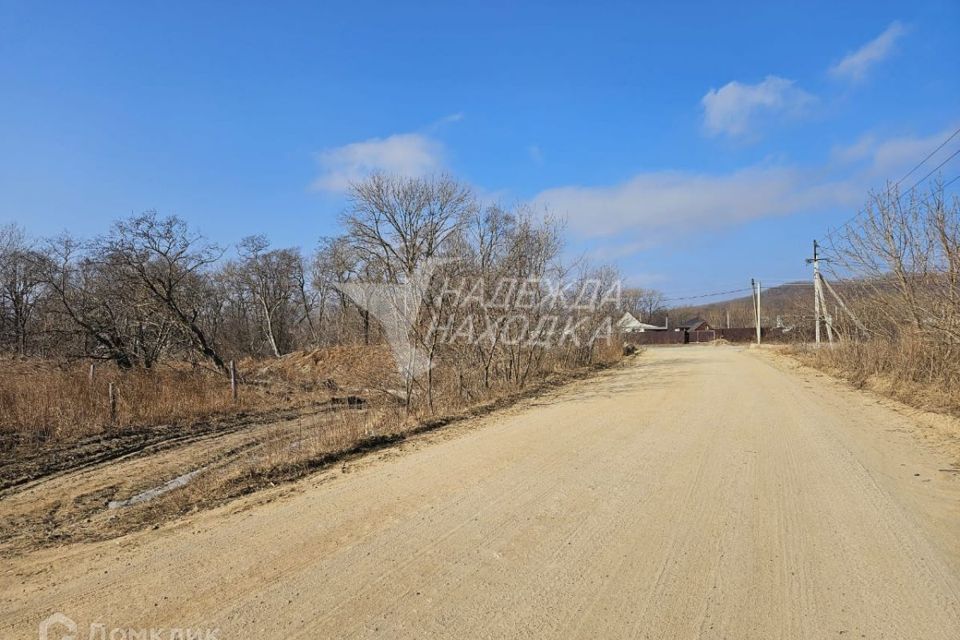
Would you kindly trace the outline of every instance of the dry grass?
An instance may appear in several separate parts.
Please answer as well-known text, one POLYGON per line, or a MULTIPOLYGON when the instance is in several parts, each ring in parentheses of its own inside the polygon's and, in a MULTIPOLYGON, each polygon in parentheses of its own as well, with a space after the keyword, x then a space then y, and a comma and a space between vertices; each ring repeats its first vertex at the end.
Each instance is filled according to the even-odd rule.
POLYGON ((859 387, 866 387, 923 410, 960 415, 960 360, 955 353, 951 355, 946 345, 921 336, 906 333, 893 340, 874 339, 866 342, 845 341, 830 348, 825 346, 817 350, 809 346, 793 346, 790 351, 803 361, 847 380, 859 387))
MULTIPOLYGON (((291 353, 279 359, 241 361, 237 367, 241 378, 239 399, 233 400, 228 379, 216 372, 183 364, 125 371, 106 365, 99 365, 91 382, 88 363, 7 359, 0 374, 0 452, 77 441, 85 438, 148 431, 159 426, 190 426, 223 416, 264 414, 279 409, 301 409, 336 399, 361 398, 364 403, 394 404, 402 386, 388 348, 382 345, 354 345, 291 353), (116 416, 112 419, 108 389, 112 383, 117 393, 116 416)), ((434 406, 427 407, 422 387, 414 390, 415 399, 407 418, 415 422, 438 413, 456 412, 467 406, 518 391, 515 385, 498 377, 489 388, 484 388, 476 371, 468 367, 465 371, 441 360, 435 372, 434 406)), ((557 372, 577 369, 564 354, 554 354, 536 368, 530 384, 557 372)), ((619 348, 601 347, 594 355, 593 362, 607 362, 619 359, 619 348)))
POLYGON ((218 505, 232 498, 301 478, 316 470, 347 461, 358 455, 400 442, 414 435, 430 432, 466 418, 480 416, 589 375, 616 362, 618 358, 577 369, 546 374, 522 391, 490 391, 482 401, 460 406, 456 411, 427 417, 407 413, 399 406, 384 406, 354 410, 345 408, 331 413, 313 415, 282 428, 278 427, 261 440, 260 445, 241 456, 211 467, 189 484, 147 503, 126 510, 113 521, 114 532, 136 528, 194 510, 218 505))
MULTIPOLYGON (((5 441, 14 436, 20 443, 37 443, 52 440, 69 440, 100 433, 106 430, 145 426, 173 422, 187 422, 238 409, 231 399, 229 384, 223 378, 204 371, 179 370, 125 371, 104 367, 96 373, 91 383, 85 365, 77 364, 55 366, 40 362, 5 363, 5 373, 0 378, 0 423, 5 441), (108 388, 111 383, 115 385, 117 410, 116 421, 111 420, 108 388)), ((244 398, 243 405, 249 404, 249 400, 244 398)))
MULTIPOLYGON (((0 451, 57 442, 68 442, 92 436, 135 430, 145 430, 162 425, 189 425, 219 416, 260 413, 283 408, 301 407, 373 385, 377 370, 385 370, 382 357, 390 357, 378 347, 338 347, 296 354, 268 362, 242 361, 238 369, 242 380, 238 400, 233 400, 228 379, 210 370, 183 365, 124 371, 109 365, 98 365, 92 383, 89 377, 89 365, 81 362, 60 363, 38 360, 5 360, 0 377, 0 451), (116 419, 111 421, 109 389, 111 383, 115 386, 117 399, 116 419)), ((389 375, 379 373, 380 384, 389 386, 389 375)))
MULTIPOLYGON (((201 440, 186 439, 169 448, 155 448, 97 464, 97 473, 73 473, 71 466, 39 482, 14 485, 3 492, 4 518, 0 519, 0 557, 29 548, 72 541, 109 538, 162 522, 199 509, 206 509, 259 490, 295 480, 332 465, 349 464, 357 456, 444 427, 465 418, 482 415, 587 376, 621 359, 614 349, 598 353, 592 365, 572 368, 559 359, 521 390, 504 385, 474 395, 474 400, 461 402, 457 408, 427 416, 422 406, 410 414, 397 402, 374 401, 355 406, 336 404, 279 419, 254 421, 241 428, 212 433, 201 440), (117 509, 106 508, 109 501, 123 501, 166 484, 177 475, 200 470, 189 483, 149 500, 117 509)), ((279 367, 289 374, 286 384, 299 385, 300 376, 315 377, 315 367, 299 368, 314 357, 300 354, 288 358, 291 367, 274 362, 261 368, 279 367)), ((83 443, 64 443, 71 459, 83 443)), ((369 358, 359 358, 356 364, 376 371, 369 358)), ((317 358, 317 368, 321 362, 329 362, 331 355, 317 358)), ((455 404, 445 392, 444 406, 455 404)), ((44 447, 40 452, 45 456, 53 448, 44 447)), ((342 368, 345 358, 334 358, 342 368)))

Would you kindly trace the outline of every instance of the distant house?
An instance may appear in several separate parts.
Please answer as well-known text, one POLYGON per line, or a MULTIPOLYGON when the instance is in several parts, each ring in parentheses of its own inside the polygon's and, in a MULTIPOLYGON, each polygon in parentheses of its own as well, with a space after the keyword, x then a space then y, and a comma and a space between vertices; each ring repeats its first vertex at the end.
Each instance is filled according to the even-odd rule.
POLYGON ((626 312, 617 323, 617 328, 623 333, 632 333, 638 331, 641 323, 630 313, 626 312))
POLYGON ((634 316, 627 311, 617 323, 617 326, 622 333, 641 333, 651 331, 665 331, 668 327, 662 327, 641 322, 634 316))
POLYGON ((693 318, 682 323, 675 329, 678 331, 685 331, 689 332, 696 331, 710 331, 714 329, 708 322, 700 318, 693 318))

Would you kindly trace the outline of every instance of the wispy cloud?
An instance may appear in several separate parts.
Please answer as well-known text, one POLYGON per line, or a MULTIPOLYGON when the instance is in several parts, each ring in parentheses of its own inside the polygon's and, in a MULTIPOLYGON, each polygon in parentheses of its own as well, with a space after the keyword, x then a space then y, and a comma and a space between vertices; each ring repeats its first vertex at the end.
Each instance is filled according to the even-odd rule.
POLYGON ((730 82, 719 89, 711 89, 701 100, 704 113, 704 129, 708 135, 726 135, 730 137, 744 137, 755 136, 770 120, 783 117, 793 117, 803 113, 815 100, 814 96, 796 87, 794 81, 769 74, 763 81, 755 84, 746 84, 736 81, 730 82))
POLYGON ((775 166, 753 166, 728 174, 706 174, 672 171, 642 173, 620 184, 596 187, 569 186, 546 190, 536 197, 538 204, 566 217, 573 231, 595 237, 637 233, 657 237, 672 229, 694 230, 724 227, 764 217, 789 214, 837 204, 852 204, 862 197, 862 192, 842 182, 818 182, 799 168, 775 166))
POLYGON ((856 208, 864 202, 868 189, 881 187, 885 179, 897 179, 950 133, 950 129, 925 136, 904 136, 882 139, 868 135, 848 146, 835 148, 825 166, 816 167, 758 164, 727 173, 701 173, 682 171, 660 171, 640 173, 621 183, 603 186, 564 186, 545 190, 534 198, 536 205, 566 218, 570 229, 576 236, 607 246, 612 255, 631 253, 666 241, 680 233, 689 234, 728 227, 762 218, 856 208))
POLYGON ((463 121, 465 117, 465 113, 461 111, 449 114, 438 119, 425 127, 425 131, 433 133, 449 125, 463 121))
POLYGON ((444 148, 441 142, 429 136, 418 133, 402 133, 383 138, 374 138, 324 150, 316 155, 321 175, 311 184, 314 189, 335 192, 345 191, 353 183, 374 172, 381 172, 393 175, 419 177, 441 170, 443 166, 444 148))
POLYGON ((896 42, 906 33, 906 28, 900 21, 894 21, 881 34, 858 49, 850 53, 837 63, 830 67, 829 72, 833 77, 846 80, 857 81, 863 80, 872 66, 888 58, 894 50, 896 42))
POLYGON ((666 274, 654 272, 636 272, 625 275, 624 280, 624 285, 632 287, 639 287, 643 288, 654 287, 669 279, 666 274))
MULTIPOLYGON (((935 149, 956 130, 957 125, 953 124, 941 130, 926 136, 903 135, 882 139, 874 134, 866 134, 850 145, 834 147, 830 157, 837 163, 855 167, 862 175, 875 179, 896 181, 908 170, 935 149)), ((918 179, 950 154, 952 148, 948 146, 934 154, 924 166, 923 171, 918 170, 912 178, 918 179)), ((908 183, 900 186, 904 190, 912 185, 908 183)))

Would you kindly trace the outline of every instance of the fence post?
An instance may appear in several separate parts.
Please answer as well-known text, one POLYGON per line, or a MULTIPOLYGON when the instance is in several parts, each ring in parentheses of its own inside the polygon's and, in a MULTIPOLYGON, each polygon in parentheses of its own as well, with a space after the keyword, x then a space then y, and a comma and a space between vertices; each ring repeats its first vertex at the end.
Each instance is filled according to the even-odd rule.
POLYGON ((108 388, 110 411, 110 419, 111 425, 116 425, 117 405, 117 391, 114 383, 110 381, 108 388))
POLYGON ((88 379, 88 383, 92 385, 94 381, 95 373, 95 364, 91 363, 89 367, 88 379))
POLYGON ((238 394, 235 361, 231 359, 229 363, 230 381, 232 398, 235 403, 238 398, 238 394))

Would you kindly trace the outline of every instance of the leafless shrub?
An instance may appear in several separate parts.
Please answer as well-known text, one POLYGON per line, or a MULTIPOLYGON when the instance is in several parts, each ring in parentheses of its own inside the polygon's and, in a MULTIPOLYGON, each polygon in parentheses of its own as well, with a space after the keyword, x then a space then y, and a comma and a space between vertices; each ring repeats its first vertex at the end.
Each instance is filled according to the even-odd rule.
POLYGON ((845 333, 849 337, 832 349, 822 349, 811 357, 820 365, 834 368, 857 383, 878 386, 908 402, 960 413, 960 207, 956 198, 947 202, 942 186, 937 186, 926 196, 913 192, 901 196, 892 189, 873 195, 863 214, 833 236, 829 259, 835 279, 843 278, 848 304, 865 327, 867 336, 850 327, 845 333))
MULTIPOLYGON (((564 262, 562 225, 553 217, 525 206, 482 205, 469 187, 447 176, 414 179, 374 175, 353 186, 342 220, 343 236, 324 239, 309 263, 296 248, 272 248, 264 235, 243 239, 231 258, 181 219, 148 212, 118 221, 107 232, 85 243, 67 235, 34 243, 15 227, 0 229, 0 352, 35 359, 14 363, 0 374, 0 431, 22 441, 68 440, 112 428, 148 428, 164 423, 183 423, 219 414, 283 405, 322 389, 327 379, 306 379, 286 366, 323 352, 362 344, 378 371, 341 382, 357 393, 402 399, 405 413, 414 420, 515 392, 551 374, 620 356, 617 342, 597 338, 622 312, 619 287, 616 301, 605 298, 618 283, 618 274, 610 268, 564 262), (429 365, 415 375, 399 375, 386 344, 385 331, 366 303, 344 294, 346 285, 358 282, 405 283, 427 262, 433 274, 422 286, 422 303, 407 336, 429 365), (557 288, 589 289, 577 312, 551 303, 557 288), (241 363, 241 399, 234 406, 224 377, 231 359, 241 363), (106 388, 111 381, 119 391, 118 419, 111 420, 106 388), (93 383, 86 378, 90 361, 99 364, 93 383), (462 287, 459 300, 449 294, 462 287)), ((661 295, 650 291, 633 291, 623 297, 642 316, 662 307, 661 295)))

